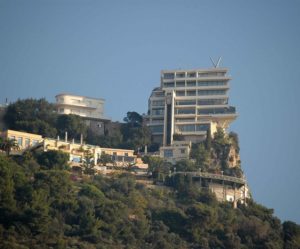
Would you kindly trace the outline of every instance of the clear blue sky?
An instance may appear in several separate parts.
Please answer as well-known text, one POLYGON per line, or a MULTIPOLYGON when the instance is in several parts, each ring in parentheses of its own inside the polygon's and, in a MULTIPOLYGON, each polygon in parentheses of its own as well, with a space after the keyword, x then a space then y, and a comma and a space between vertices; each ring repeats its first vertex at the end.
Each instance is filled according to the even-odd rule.
POLYGON ((204 68, 212 66, 208 57, 216 58, 222 56, 221 66, 228 67, 232 76, 230 98, 231 104, 237 107, 240 116, 231 128, 240 135, 242 163, 255 200, 275 210, 275 214, 284 220, 289 219, 300 223, 300 145, 299 125, 300 117, 300 1, 237 1, 192 0, 188 1, 166 0, 137 1, 63 0, 0 0, 0 103, 4 102, 6 97, 11 101, 21 98, 45 98, 52 102, 56 93, 67 92, 106 99, 106 115, 115 120, 122 120, 128 110, 146 113, 148 98, 153 87, 159 86, 160 70, 182 68, 204 68))

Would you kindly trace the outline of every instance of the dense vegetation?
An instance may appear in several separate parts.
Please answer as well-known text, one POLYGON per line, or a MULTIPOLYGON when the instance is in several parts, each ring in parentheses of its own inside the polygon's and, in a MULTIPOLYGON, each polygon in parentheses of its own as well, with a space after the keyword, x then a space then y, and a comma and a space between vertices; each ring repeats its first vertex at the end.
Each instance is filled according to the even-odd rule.
MULTIPOLYGON (((129 174, 118 174, 107 177, 95 175, 87 153, 83 167, 83 175, 71 171, 68 165, 68 155, 58 151, 26 153, 21 156, 10 156, 10 150, 16 145, 10 140, 0 142, 0 181, 0 248, 6 249, 69 248, 84 249, 155 248, 159 249, 170 248, 190 248, 194 249, 217 248, 280 248, 289 249, 300 248, 300 226, 290 221, 281 223, 279 219, 273 216, 273 211, 249 200, 248 206, 238 205, 238 209, 233 209, 230 203, 219 203, 211 192, 204 188, 198 189, 190 177, 180 174, 169 177, 171 171, 203 171, 240 177, 243 175, 240 167, 238 135, 234 133, 227 135, 219 128, 212 139, 208 130, 206 140, 192 146, 191 160, 184 160, 172 165, 157 157, 145 157, 144 161, 149 164, 149 171, 154 182, 164 182, 168 187, 152 185, 146 187, 129 174)), ((87 127, 81 117, 74 115, 57 115, 54 105, 44 100, 27 99, 18 101, 8 106, 4 119, 7 128, 40 134, 49 137, 63 136, 66 130, 70 138, 79 139, 81 133, 88 143, 108 147, 132 148, 138 151, 147 143, 151 151, 157 149, 157 145, 151 143, 149 130, 144 126, 142 116, 135 112, 128 112, 123 123, 116 127, 113 133, 100 136, 87 127)), ((100 160, 105 165, 111 159, 103 155, 100 160)), ((181 135, 175 133, 174 140, 182 140, 181 135)))
POLYGON ((6 249, 65 248, 87 249, 100 248, 155 248, 159 249, 170 248, 280 248, 288 249, 299 248, 300 242, 300 226, 290 221, 282 223, 273 214, 272 210, 252 202, 246 207, 240 206, 235 210, 228 203, 218 203, 213 195, 205 190, 198 190, 191 181, 175 185, 176 189, 162 187, 148 188, 137 182, 131 175, 125 174, 108 177, 96 176, 85 176, 81 179, 74 178, 68 168, 66 156, 60 152, 42 152, 34 155, 27 153, 20 157, 12 157, 0 153, 0 248, 6 249))
POLYGON ((4 116, 4 121, 8 129, 10 129, 38 134, 47 137, 56 138, 57 136, 64 137, 67 130, 68 134, 68 138, 79 141, 82 133, 85 142, 89 144, 98 145, 105 147, 123 148, 128 149, 141 150, 145 144, 151 145, 150 131, 143 123, 143 119, 141 115, 135 112, 128 112, 122 123, 109 134, 106 129, 104 135, 98 135, 86 125, 82 117, 75 115, 59 115, 57 114, 55 105, 48 102, 44 99, 23 99, 9 105, 4 116))

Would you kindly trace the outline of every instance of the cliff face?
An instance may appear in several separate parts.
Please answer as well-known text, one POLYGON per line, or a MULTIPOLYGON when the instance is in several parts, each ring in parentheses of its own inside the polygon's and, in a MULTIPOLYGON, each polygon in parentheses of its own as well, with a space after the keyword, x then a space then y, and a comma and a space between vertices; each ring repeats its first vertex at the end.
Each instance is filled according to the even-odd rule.
POLYGON ((211 160, 210 169, 214 169, 223 170, 237 168, 241 168, 241 162, 239 153, 233 144, 229 143, 225 145, 221 152, 217 152, 216 150, 212 150, 211 153, 211 160))
POLYGON ((233 148, 235 147, 231 145, 229 151, 227 159, 227 163, 229 168, 241 167, 241 163, 240 156, 236 149, 237 148, 233 148))
POLYGON ((239 146, 238 135, 232 132, 227 135, 222 129, 218 129, 213 138, 211 138, 208 133, 206 140, 201 144, 194 146, 191 156, 195 160, 198 167, 200 167, 203 172, 207 172, 219 174, 223 173, 225 175, 240 177, 242 177, 241 161, 239 153, 239 146))

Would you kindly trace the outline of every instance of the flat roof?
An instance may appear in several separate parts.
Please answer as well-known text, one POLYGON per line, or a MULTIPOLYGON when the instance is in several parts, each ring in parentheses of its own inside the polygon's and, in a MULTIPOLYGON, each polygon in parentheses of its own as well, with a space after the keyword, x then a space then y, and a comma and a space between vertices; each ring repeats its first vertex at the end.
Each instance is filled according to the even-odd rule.
POLYGON ((199 71, 204 73, 207 72, 227 72, 228 70, 228 68, 218 68, 220 67, 214 68, 214 67, 212 68, 202 68, 188 69, 184 69, 178 68, 180 69, 166 70, 161 70, 161 73, 166 73, 183 72, 197 72, 195 71, 199 72, 199 71))
POLYGON ((58 94, 54 97, 63 96, 68 96, 81 97, 91 99, 100 100, 105 101, 105 99, 103 98, 98 98, 86 96, 73 94, 67 93, 60 93, 58 94))

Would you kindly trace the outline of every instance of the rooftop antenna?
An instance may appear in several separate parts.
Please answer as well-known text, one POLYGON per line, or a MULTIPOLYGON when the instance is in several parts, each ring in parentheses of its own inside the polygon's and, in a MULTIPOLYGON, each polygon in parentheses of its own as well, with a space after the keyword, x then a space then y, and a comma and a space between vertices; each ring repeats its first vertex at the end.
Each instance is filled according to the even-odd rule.
POLYGON ((222 57, 220 56, 216 64, 215 62, 210 56, 210 59, 212 63, 215 68, 218 68, 221 61, 222 57))

